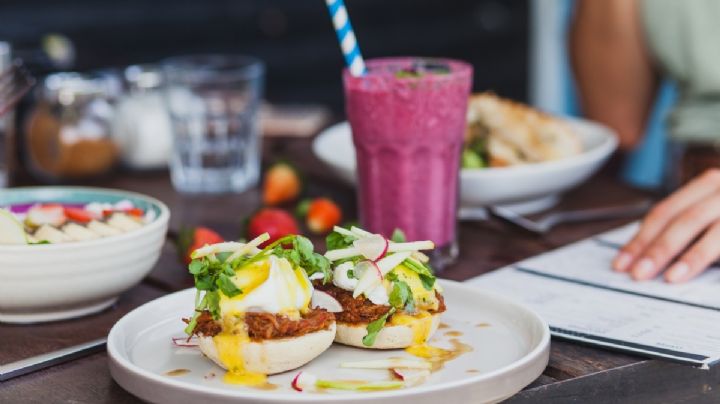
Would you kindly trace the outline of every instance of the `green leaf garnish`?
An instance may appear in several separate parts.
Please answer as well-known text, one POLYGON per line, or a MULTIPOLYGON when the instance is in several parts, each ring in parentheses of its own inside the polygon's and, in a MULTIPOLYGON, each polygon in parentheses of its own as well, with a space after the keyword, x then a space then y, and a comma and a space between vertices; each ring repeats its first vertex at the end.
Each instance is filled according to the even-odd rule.
POLYGON ((436 279, 432 271, 429 267, 413 258, 409 258, 402 262, 406 267, 418 274, 423 285, 426 290, 432 290, 436 279))
POLYGON ((418 78, 422 76, 422 72, 420 72, 416 70, 408 70, 402 69, 404 70, 399 70, 395 73, 395 77, 400 79, 405 78, 418 78))
POLYGON ((407 238, 405 234, 401 229, 397 228, 393 231, 390 240, 393 242, 399 243, 406 242, 407 238))
POLYGON ((352 246, 353 242, 357 238, 353 237, 344 235, 333 231, 326 237, 326 246, 327 250, 333 250, 346 248, 352 246))
POLYGON ((189 272, 194 275, 200 274, 203 270, 207 269, 206 261, 202 260, 193 260, 189 265, 189 272))
POLYGON ((408 300, 412 300, 412 294, 409 286, 405 282, 400 280, 393 281, 393 288, 389 296, 389 302, 393 307, 400 308, 404 308, 408 300))
POLYGON ((369 347, 373 345, 379 333, 382 329, 387 321, 388 317, 392 316, 395 313, 396 309, 395 307, 391 307, 389 311, 382 316, 376 320, 368 324, 367 328, 367 335, 362 339, 363 345, 367 346, 369 347))
POLYGON ((289 235, 275 241, 253 256, 248 255, 239 257, 230 262, 225 262, 233 253, 218 253, 195 259, 189 264, 188 269, 194 278, 196 290, 205 291, 204 297, 197 302, 194 314, 185 330, 189 335, 194 330, 198 317, 202 311, 206 310, 210 312, 214 319, 219 319, 221 314, 219 305, 221 293, 228 297, 233 297, 243 292, 235 285, 232 279, 236 272, 271 255, 287 259, 294 268, 301 268, 306 271, 308 276, 318 272, 322 273, 324 282, 329 282, 331 275, 330 262, 323 256, 313 251, 313 243, 305 237, 294 235, 289 235))
POLYGON ((231 277, 225 273, 221 273, 218 277, 216 283, 218 287, 222 292, 224 294, 229 297, 233 297, 237 295, 242 293, 241 289, 238 288, 232 281, 231 277))

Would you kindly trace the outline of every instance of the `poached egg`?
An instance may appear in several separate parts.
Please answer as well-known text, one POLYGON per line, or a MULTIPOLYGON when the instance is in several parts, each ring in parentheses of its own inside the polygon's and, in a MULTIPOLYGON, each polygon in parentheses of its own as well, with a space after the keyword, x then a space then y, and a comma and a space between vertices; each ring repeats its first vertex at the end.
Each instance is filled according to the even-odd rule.
POLYGON ((242 292, 232 298, 220 293, 219 304, 223 326, 221 332, 213 338, 219 359, 228 370, 224 378, 227 383, 258 387, 267 386, 267 375, 248 371, 245 367, 245 361, 243 355, 243 346, 250 341, 244 320, 244 314, 250 312, 263 312, 284 315, 293 320, 299 320, 302 313, 308 310, 314 289, 303 268, 293 268, 288 260, 271 255, 266 259, 239 268, 231 280, 242 292))

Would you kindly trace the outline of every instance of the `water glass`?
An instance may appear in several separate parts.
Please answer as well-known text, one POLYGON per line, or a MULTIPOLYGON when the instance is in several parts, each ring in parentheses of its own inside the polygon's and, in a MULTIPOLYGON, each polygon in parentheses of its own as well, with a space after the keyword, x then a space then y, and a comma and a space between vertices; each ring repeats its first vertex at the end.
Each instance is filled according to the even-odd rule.
POLYGON ((241 192, 257 184, 260 172, 261 141, 259 134, 259 111, 263 90, 264 64, 254 57, 234 55, 200 55, 171 58, 163 61, 163 71, 165 78, 164 96, 172 126, 173 138, 173 150, 170 160, 171 179, 175 188, 181 192, 190 193, 210 193, 241 192))

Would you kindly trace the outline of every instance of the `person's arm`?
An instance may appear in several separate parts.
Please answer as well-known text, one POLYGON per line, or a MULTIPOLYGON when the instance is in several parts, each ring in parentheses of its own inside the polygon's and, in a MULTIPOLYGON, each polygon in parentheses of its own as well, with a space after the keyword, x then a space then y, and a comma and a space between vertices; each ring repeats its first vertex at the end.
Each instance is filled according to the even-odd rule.
POLYGON ((632 149, 641 139, 651 109, 658 85, 658 78, 648 51, 643 34, 638 0, 578 0, 570 33, 570 44, 571 60, 584 114, 589 118, 600 122, 614 129, 619 134, 620 146, 624 150, 632 149))

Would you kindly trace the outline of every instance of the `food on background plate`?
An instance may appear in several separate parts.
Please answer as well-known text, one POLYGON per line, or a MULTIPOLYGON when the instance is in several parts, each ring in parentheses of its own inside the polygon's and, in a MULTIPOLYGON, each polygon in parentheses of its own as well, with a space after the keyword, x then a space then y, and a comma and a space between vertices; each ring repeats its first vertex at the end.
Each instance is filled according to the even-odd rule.
POLYGON ((406 348, 413 355, 430 359, 439 354, 441 350, 426 344, 438 327, 440 314, 446 310, 441 289, 427 263, 428 257, 419 251, 434 249, 434 244, 430 241, 406 242, 403 232, 397 231, 390 240, 378 234, 373 234, 356 227, 348 229, 335 227, 334 232, 327 236, 327 252, 324 256, 334 264, 332 283, 323 284, 316 282, 316 288, 337 300, 342 307, 342 311, 335 313, 338 331, 335 340, 340 343, 363 348, 384 349, 406 348))
POLYGON ((0 240, 0 244, 53 244, 92 240, 121 234, 140 228, 154 219, 154 211, 146 212, 135 206, 127 199, 114 204, 93 202, 84 205, 55 203, 17 204, 0 210, 0 233, 4 233, 0 240))
POLYGON ((209 358, 227 371, 224 380, 230 383, 257 387, 267 384, 267 375, 283 372, 300 367, 322 353, 332 344, 336 330, 335 316, 326 310, 310 307, 314 288, 309 277, 329 281, 331 275, 328 260, 313 251, 313 244, 303 236, 291 235, 280 238, 263 249, 258 247, 270 239, 270 235, 265 233, 247 243, 227 242, 205 246, 193 252, 189 270, 194 277, 198 295, 194 315, 187 320, 186 333, 197 336, 200 349, 209 358))
POLYGON ((263 202, 267 205, 274 206, 297 199, 302 189, 302 183, 298 171, 293 166, 286 162, 279 162, 274 164, 266 171, 263 186, 263 202))
POLYGON ((191 255, 193 251, 206 245, 214 244, 223 242, 224 240, 220 235, 213 230, 206 227, 200 227, 193 227, 183 228, 180 230, 177 242, 180 257, 187 266, 192 260, 191 255))
POLYGON ((471 95, 468 107, 466 136, 462 159, 463 168, 503 167, 555 160, 577 155, 582 152, 582 145, 577 135, 568 124, 558 118, 519 103, 486 92, 471 95))

